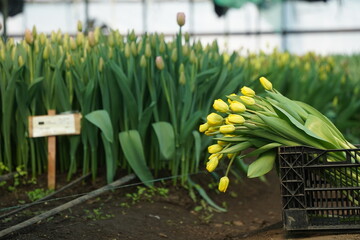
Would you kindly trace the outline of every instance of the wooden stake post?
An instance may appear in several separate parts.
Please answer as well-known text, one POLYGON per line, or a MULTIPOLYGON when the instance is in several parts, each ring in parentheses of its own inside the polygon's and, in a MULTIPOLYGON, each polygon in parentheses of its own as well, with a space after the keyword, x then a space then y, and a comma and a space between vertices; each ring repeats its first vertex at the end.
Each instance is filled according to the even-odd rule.
POLYGON ((80 113, 74 114, 64 114, 56 115, 56 110, 48 110, 48 115, 38 116, 29 116, 29 137, 48 137, 48 189, 55 189, 56 185, 56 135, 79 135, 81 127, 80 123, 82 115, 80 113))
MULTIPOLYGON (((54 136, 49 136, 48 139, 48 188, 52 190, 54 190, 56 186, 56 137, 54 136)), ((54 110, 48 110, 48 115, 50 116, 54 116, 56 113, 56 111, 54 110)))

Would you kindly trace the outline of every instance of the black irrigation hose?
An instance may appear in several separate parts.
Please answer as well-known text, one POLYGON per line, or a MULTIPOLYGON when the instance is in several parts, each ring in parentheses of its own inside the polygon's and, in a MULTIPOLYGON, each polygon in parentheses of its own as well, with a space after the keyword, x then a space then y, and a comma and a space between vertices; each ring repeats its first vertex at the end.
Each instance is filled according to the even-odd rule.
POLYGON ((0 220, 15 214, 26 209, 43 201, 49 199, 55 195, 65 190, 82 181, 91 175, 91 173, 87 173, 89 174, 84 175, 68 184, 64 186, 58 190, 46 196, 31 203, 23 205, 23 206, 7 213, 0 215, 0 220))

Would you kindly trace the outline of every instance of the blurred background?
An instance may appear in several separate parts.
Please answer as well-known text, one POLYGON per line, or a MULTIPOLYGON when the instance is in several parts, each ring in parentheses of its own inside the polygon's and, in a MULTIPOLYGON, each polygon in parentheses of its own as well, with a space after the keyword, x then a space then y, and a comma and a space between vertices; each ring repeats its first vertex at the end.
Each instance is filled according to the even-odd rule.
MULTIPOLYGON (((147 32, 162 32, 169 38, 173 38, 178 29, 176 21, 176 12, 184 12, 186 16, 186 23, 183 30, 194 36, 195 40, 200 39, 204 44, 217 39, 220 47, 225 50, 237 50, 242 49, 270 51, 275 47, 281 50, 286 50, 292 53, 301 54, 311 51, 321 54, 350 54, 360 51, 360 15, 358 11, 360 7, 360 0, 212 0, 69 0, 65 1, 49 0, 2 0, 1 12, 6 13, 5 9, 8 8, 8 17, 6 23, 6 35, 21 38, 26 28, 31 29, 35 24, 38 31, 48 33, 60 29, 64 32, 76 35, 76 21, 80 20, 90 28, 100 26, 104 29, 118 29, 124 34, 133 29, 138 35, 147 32)), ((5 18, 3 13, 2 24, 4 25, 5 18)))

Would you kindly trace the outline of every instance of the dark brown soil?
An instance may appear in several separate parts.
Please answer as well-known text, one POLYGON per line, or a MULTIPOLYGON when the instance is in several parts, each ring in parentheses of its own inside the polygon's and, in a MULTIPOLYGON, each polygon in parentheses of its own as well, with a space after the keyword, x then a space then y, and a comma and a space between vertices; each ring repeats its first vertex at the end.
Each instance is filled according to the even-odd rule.
MULTIPOLYGON (((8 236, 2 239, 36 240, 41 239, 74 239, 105 240, 126 239, 153 240, 157 239, 190 240, 206 239, 212 240, 267 239, 292 239, 282 230, 281 217, 281 203, 278 178, 273 172, 267 176, 269 182, 265 183, 257 179, 243 179, 240 183, 232 180, 227 192, 219 194, 213 189, 209 189, 207 184, 212 182, 209 174, 204 173, 193 179, 201 184, 214 202, 221 206, 225 205, 228 211, 224 213, 215 211, 204 205, 199 196, 197 196, 197 202, 193 202, 188 190, 178 187, 174 187, 171 181, 156 183, 157 187, 169 189, 169 193, 164 197, 159 193, 151 194, 147 191, 139 195, 139 188, 135 186, 126 188, 121 188, 104 194, 97 198, 72 208, 50 218, 8 236)), ((37 188, 43 187, 46 182, 41 178, 38 185, 28 185, 17 187, 14 192, 8 192, 6 186, 0 189, 0 210, 6 207, 18 205, 20 200, 30 201, 25 192, 37 188)), ((73 197, 34 206, 25 211, 5 220, 0 221, 0 230, 4 229, 15 224, 73 199, 73 197)), ((91 191, 106 183, 99 180, 94 183, 90 181, 76 186, 56 197, 72 195, 91 191)), ((328 235, 326 236, 313 236, 312 239, 360 239, 357 235, 328 235)), ((59 187, 66 182, 61 183, 62 176, 58 176, 60 180, 59 187)), ((1 216, 5 211, 0 211, 1 216)))

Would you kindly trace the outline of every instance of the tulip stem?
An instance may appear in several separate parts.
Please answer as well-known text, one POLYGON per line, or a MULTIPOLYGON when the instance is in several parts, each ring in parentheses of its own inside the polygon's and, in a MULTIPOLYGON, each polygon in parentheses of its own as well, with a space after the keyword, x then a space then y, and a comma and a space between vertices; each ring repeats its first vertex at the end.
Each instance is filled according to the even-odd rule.
POLYGON ((230 170, 232 164, 237 155, 238 154, 234 154, 231 159, 229 163, 226 171, 225 176, 228 176, 228 174, 230 170))

